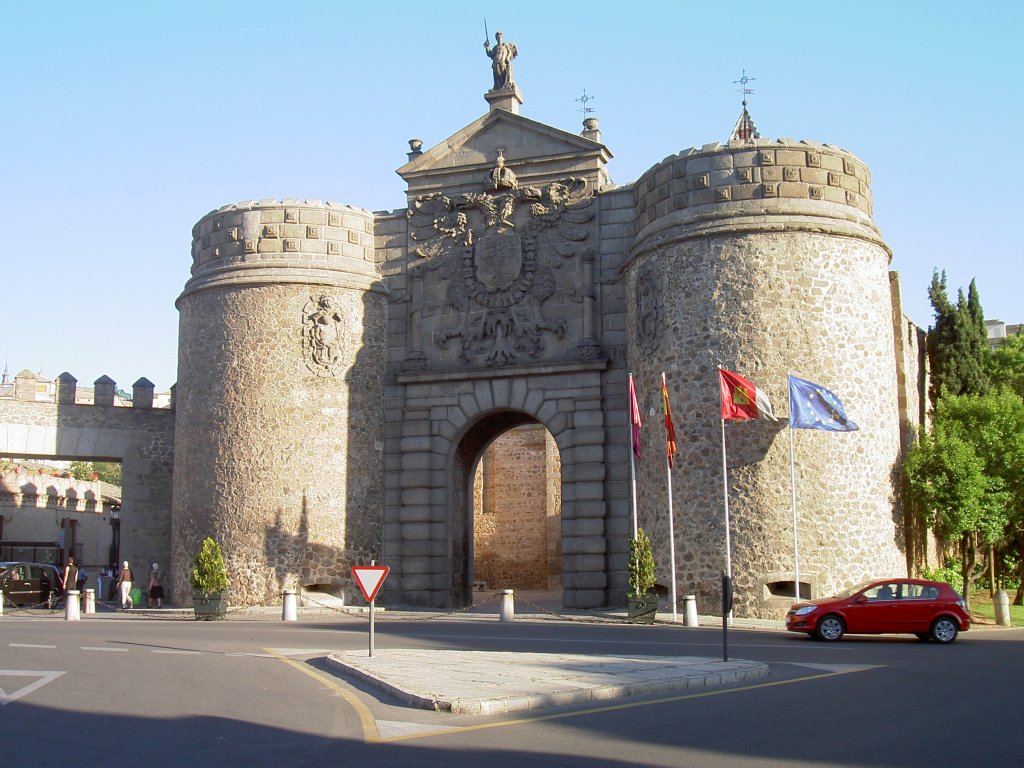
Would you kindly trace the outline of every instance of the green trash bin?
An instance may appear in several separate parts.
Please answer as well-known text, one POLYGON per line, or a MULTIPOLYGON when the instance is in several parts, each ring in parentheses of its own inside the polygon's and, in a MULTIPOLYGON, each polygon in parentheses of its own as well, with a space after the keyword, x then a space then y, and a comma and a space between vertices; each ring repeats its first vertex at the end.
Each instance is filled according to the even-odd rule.
POLYGON ((142 598, 142 590, 138 587, 133 587, 130 591, 129 595, 132 603, 135 608, 141 606, 142 598))

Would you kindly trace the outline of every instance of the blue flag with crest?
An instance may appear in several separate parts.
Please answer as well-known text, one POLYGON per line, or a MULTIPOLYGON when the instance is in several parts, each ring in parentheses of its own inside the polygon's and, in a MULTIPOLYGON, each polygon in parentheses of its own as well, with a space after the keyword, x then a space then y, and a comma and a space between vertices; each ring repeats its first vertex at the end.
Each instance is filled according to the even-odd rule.
POLYGON ((827 389, 817 384, 789 375, 790 408, 789 423, 792 429, 812 429, 839 432, 859 430, 858 425, 848 419, 840 399, 827 389))

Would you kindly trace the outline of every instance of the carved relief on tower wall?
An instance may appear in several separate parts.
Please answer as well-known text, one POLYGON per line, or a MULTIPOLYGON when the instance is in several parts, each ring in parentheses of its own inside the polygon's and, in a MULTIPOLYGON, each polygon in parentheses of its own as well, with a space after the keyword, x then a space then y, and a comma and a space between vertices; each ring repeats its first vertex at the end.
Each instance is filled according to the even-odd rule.
POLYGON ((408 211, 410 239, 409 299, 421 308, 410 318, 406 370, 424 370, 432 361, 469 366, 501 366, 541 360, 575 359, 587 349, 581 342, 593 335, 592 247, 593 195, 584 179, 571 177, 539 187, 519 186, 512 171, 504 167, 499 150, 496 168, 483 179, 482 190, 451 197, 437 192, 416 198, 408 211))

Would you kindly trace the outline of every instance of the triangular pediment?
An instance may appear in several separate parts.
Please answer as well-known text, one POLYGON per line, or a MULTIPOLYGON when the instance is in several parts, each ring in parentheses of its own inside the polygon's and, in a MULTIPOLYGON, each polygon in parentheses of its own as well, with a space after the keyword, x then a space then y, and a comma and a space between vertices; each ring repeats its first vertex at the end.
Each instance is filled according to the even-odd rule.
POLYGON ((428 150, 414 157, 396 172, 408 183, 410 197, 441 190, 456 192, 479 187, 487 173, 494 167, 500 148, 506 165, 513 170, 521 184, 542 184, 567 176, 582 176, 597 187, 605 176, 604 166, 612 156, 607 148, 599 142, 552 127, 499 108, 490 112, 428 150))

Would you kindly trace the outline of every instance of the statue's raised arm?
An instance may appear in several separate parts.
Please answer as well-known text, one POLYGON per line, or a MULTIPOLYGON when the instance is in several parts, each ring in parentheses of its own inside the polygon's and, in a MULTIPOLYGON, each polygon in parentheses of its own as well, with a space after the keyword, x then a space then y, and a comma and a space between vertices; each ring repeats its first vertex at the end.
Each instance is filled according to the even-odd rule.
POLYGON ((492 48, 488 42, 484 42, 485 52, 491 59, 494 84, 493 90, 505 89, 515 87, 512 62, 518 53, 515 43, 504 43, 501 31, 495 33, 495 44, 492 48))

